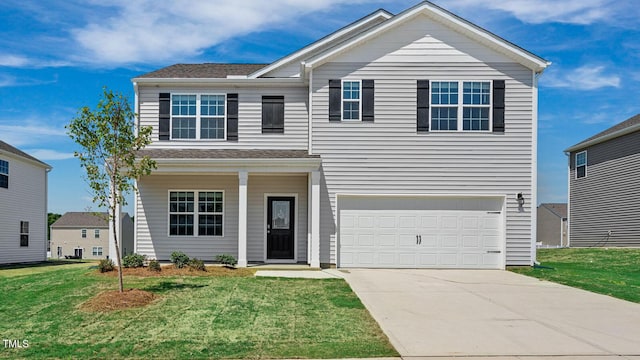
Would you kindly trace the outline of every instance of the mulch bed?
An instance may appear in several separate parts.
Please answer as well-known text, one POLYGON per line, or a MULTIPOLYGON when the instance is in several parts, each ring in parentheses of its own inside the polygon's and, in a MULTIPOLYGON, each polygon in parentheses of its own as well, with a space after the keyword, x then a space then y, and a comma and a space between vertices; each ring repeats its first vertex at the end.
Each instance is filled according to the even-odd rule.
POLYGON ((149 304, 157 298, 153 293, 137 289, 128 289, 121 293, 117 290, 101 292, 93 298, 82 304, 80 308, 85 311, 106 312, 117 310, 144 306, 149 304))
MULTIPOLYGON (((162 271, 151 271, 147 268, 122 268, 123 272, 123 276, 150 277, 169 276, 197 276, 232 277, 249 277, 254 276, 256 270, 245 268, 235 268, 235 269, 219 266, 207 266, 205 271, 200 271, 187 268, 178 269, 171 265, 162 266, 162 271)), ((117 269, 113 271, 99 274, 108 276, 117 277, 118 274, 117 269)))

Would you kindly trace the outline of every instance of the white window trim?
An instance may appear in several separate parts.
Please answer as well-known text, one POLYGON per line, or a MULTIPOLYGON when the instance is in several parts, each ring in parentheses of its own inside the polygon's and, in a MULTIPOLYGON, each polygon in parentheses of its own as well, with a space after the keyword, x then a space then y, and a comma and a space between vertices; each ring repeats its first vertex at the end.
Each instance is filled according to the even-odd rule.
POLYGON ((30 227, 29 221, 20 221, 20 247, 29 247, 29 243, 30 237, 29 235, 30 227), (22 239, 21 239, 23 235, 26 235, 27 237, 27 245, 22 245, 22 239), (25 233, 23 230, 23 223, 26 223, 27 230, 25 233))
POLYGON ((101 246, 97 246, 92 248, 92 256, 102 256, 103 254, 103 248, 101 246))
POLYGON ((196 190, 190 189, 170 189, 167 193, 167 236, 173 238, 191 238, 195 237, 200 238, 220 238, 224 237, 226 212, 226 198, 224 190, 210 189, 200 189, 196 190), (193 214, 194 218, 194 230, 193 235, 170 235, 170 203, 170 192, 194 192, 194 213, 180 213, 186 215, 193 214), (221 213, 202 213, 209 215, 222 215, 222 235, 198 235, 198 215, 200 214, 198 211, 198 194, 201 192, 222 192, 222 204, 223 208, 221 213))
POLYGON ((348 122, 361 122, 362 120, 362 79, 342 79, 341 82, 340 94, 341 98, 341 120, 348 122), (344 105, 345 101, 352 102, 356 102, 352 99, 344 99, 344 82, 357 82, 359 85, 359 95, 358 104, 359 102, 358 111, 359 116, 358 119, 344 119, 344 105))
POLYGON ((429 89, 429 131, 436 133, 457 133, 461 132, 468 133, 489 133, 493 132, 493 84, 493 80, 471 80, 467 79, 463 80, 452 80, 443 79, 439 80, 430 80, 429 89), (465 82, 488 82, 490 91, 489 100, 489 105, 482 105, 466 104, 466 107, 489 107, 489 125, 488 130, 463 130, 463 112, 465 105, 463 102, 463 86, 465 82), (432 98, 433 84, 435 82, 458 82, 458 104, 437 104, 435 105, 431 103, 432 98), (457 130, 434 130, 432 126, 432 108, 442 108, 445 107, 457 107, 457 130))
POLYGON ((86 237, 87 239, 87 229, 81 229, 81 238, 85 239, 86 237))
POLYGON ((98 239, 99 237, 100 239, 100 229, 94 229, 94 238, 98 239))
POLYGON ((0 162, 5 162, 6 164, 6 172, 2 171, 0 171, 0 175, 4 175, 8 176, 9 174, 9 161, 1 159, 0 158, 0 162))
POLYGON ((588 157, 587 150, 582 150, 584 151, 577 152, 575 155, 574 161, 575 165, 575 179, 579 179, 586 178, 587 176, 587 171, 588 165, 587 167, 588 157), (578 177, 578 166, 579 168, 578 161, 578 155, 584 153, 585 158, 584 159, 584 165, 580 165, 580 166, 584 166, 585 170, 585 173, 583 177, 578 177))
MULTIPOLYGON (((170 140, 181 141, 213 141, 218 142, 227 140, 228 120, 227 93, 170 93, 170 140), (224 137, 220 139, 200 139, 201 129, 201 96, 224 96, 224 137), (173 121, 174 117, 173 112, 173 95, 196 95, 196 113, 195 117, 196 121, 196 138, 173 138, 173 121)), ((186 117, 184 116, 176 116, 179 117, 186 117)))

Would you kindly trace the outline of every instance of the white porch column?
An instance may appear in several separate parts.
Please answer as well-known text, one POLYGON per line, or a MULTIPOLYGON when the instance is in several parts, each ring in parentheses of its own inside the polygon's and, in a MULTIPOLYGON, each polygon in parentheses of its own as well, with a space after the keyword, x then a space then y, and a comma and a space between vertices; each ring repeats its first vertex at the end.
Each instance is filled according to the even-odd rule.
POLYGON ((247 191, 248 175, 247 171, 239 171, 238 175, 239 177, 239 195, 238 238, 238 267, 247 267, 247 207, 248 209, 247 191))
POLYGON ((320 171, 312 171, 311 174, 311 220, 310 218, 311 226, 311 238, 310 267, 320 267, 320 171))

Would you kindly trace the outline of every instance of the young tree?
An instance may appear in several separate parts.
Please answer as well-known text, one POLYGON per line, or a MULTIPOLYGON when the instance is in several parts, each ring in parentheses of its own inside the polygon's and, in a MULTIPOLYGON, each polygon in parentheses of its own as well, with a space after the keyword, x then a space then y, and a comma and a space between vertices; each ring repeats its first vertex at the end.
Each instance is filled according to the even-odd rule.
POLYGON ((73 153, 80 161, 81 165, 86 171, 86 178, 93 194, 93 202, 99 206, 108 208, 109 217, 111 221, 117 259, 119 280, 119 291, 123 293, 123 282, 121 266, 121 258, 116 227, 116 220, 120 215, 118 211, 120 207, 126 205, 125 194, 136 190, 133 181, 141 176, 148 175, 156 166, 155 162, 147 157, 136 158, 136 153, 147 145, 151 143, 151 127, 141 127, 136 134, 135 129, 134 114, 126 98, 120 93, 115 94, 105 87, 103 91, 103 96, 94 110, 84 106, 80 109, 77 116, 66 127, 69 135, 83 150, 73 153))

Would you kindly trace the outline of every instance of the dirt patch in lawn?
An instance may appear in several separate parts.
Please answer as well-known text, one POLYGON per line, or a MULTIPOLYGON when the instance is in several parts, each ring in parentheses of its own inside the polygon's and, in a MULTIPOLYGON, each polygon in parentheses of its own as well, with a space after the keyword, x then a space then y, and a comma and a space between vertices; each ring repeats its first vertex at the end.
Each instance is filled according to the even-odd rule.
POLYGON ((117 310, 140 307, 147 305, 154 301, 158 297, 152 293, 137 289, 128 289, 121 293, 117 290, 102 292, 81 305, 80 308, 85 311, 96 312, 107 312, 117 310))
MULTIPOLYGON (((161 271, 151 271, 147 268, 122 268, 124 276, 148 277, 171 276, 215 276, 222 277, 249 277, 254 276, 256 270, 244 268, 230 268, 219 266, 207 266, 205 271, 200 271, 187 268, 178 269, 172 265, 162 266, 161 271)), ((108 276, 117 277, 118 272, 115 269, 114 271, 98 274, 108 276)))

